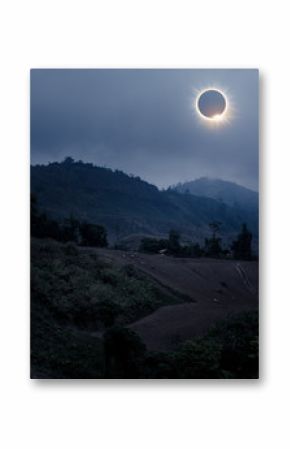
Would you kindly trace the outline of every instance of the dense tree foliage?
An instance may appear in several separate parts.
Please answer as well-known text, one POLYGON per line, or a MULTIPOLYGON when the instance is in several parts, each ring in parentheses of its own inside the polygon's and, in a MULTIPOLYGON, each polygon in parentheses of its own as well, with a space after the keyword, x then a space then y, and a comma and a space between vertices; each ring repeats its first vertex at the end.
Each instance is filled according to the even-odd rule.
POLYGON ((42 238, 46 237, 55 239, 56 240, 61 240, 61 232, 60 228, 59 223, 55 220, 48 219, 47 215, 44 213, 40 213, 38 209, 37 200, 36 196, 32 194, 31 197, 31 235, 35 237, 42 238))
POLYGON ((253 233, 257 239, 257 223, 254 214, 246 214, 243 210, 226 204, 215 199, 179 193, 172 189, 163 191, 135 176, 129 176, 119 170, 114 171, 103 167, 97 167, 92 164, 74 161, 68 157, 64 162, 45 165, 38 165, 31 167, 31 189, 38 197, 40 209, 50 217, 60 222, 72 215, 82 221, 105 226, 110 240, 115 242, 134 234, 142 234, 153 237, 158 235, 162 236, 168 234, 171 229, 177 229, 188 241, 198 237, 199 245, 208 235, 208 223, 215 220, 223 223, 222 234, 223 239, 237 233, 243 221, 247 222, 253 233))
POLYGON ((176 351, 164 353, 147 353, 145 361, 143 363, 145 375, 150 378, 175 378, 194 379, 225 378, 240 379, 257 378, 259 374, 258 323, 258 311, 249 311, 230 317, 226 320, 221 322, 211 329, 204 337, 200 337, 183 343, 176 351))
POLYGON ((67 242, 74 242, 81 245, 86 246, 104 247, 108 246, 107 235, 106 229, 103 226, 79 221, 71 215, 68 219, 64 219, 62 222, 58 222, 47 217, 45 213, 40 213, 38 209, 36 196, 31 194, 31 236, 39 238, 51 238, 58 241, 66 243, 67 242))
POLYGON ((177 255, 180 251, 181 247, 180 242, 180 234, 177 230, 173 229, 171 231, 170 229, 168 240, 168 248, 167 248, 169 253, 175 255, 173 254, 177 255))
POLYGON ((160 251, 167 250, 168 242, 168 240, 164 239, 147 238, 143 238, 141 241, 140 248, 139 246, 139 251, 147 253, 156 254, 160 252, 160 251))
POLYGON ((210 238, 206 238, 205 241, 204 252, 206 256, 215 258, 217 257, 221 257, 223 254, 223 249, 221 244, 222 240, 222 239, 218 237, 218 235, 219 231, 220 233, 221 223, 217 222, 213 222, 209 224, 209 228, 210 228, 212 232, 212 236, 210 238))
POLYGON ((146 347, 137 334, 130 329, 119 326, 107 331, 104 336, 105 368, 105 377, 110 378, 142 378, 144 359, 146 351, 146 347))
POLYGON ((222 244, 222 239, 218 237, 218 233, 220 230, 221 223, 214 222, 209 224, 212 234, 210 237, 205 239, 204 246, 202 247, 197 243, 191 243, 182 245, 180 242, 181 235, 175 230, 170 231, 168 239, 162 239, 146 238, 142 239, 138 251, 153 254, 162 253, 179 257, 200 257, 223 258, 231 258, 243 260, 251 260, 252 258, 251 243, 252 235, 248 230, 246 225, 243 225, 241 233, 238 236, 229 249, 222 244))
POLYGON ((232 247, 234 258, 244 260, 251 260, 252 258, 252 234, 248 229, 246 224, 243 224, 242 227, 241 231, 236 240, 233 242, 232 247))
POLYGON ((81 244, 84 246, 91 246, 104 247, 108 246, 107 235, 106 231, 104 227, 99 225, 84 223, 82 223, 79 228, 81 236, 81 244))
POLYGON ((117 327, 109 330, 105 336, 104 347, 106 365, 106 376, 110 378, 174 378, 192 379, 237 378, 257 378, 259 370, 258 355, 258 314, 255 310, 240 314, 220 323, 211 329, 205 336, 189 340, 178 347, 176 351, 157 353, 152 353, 147 351, 140 338, 129 329, 117 327))

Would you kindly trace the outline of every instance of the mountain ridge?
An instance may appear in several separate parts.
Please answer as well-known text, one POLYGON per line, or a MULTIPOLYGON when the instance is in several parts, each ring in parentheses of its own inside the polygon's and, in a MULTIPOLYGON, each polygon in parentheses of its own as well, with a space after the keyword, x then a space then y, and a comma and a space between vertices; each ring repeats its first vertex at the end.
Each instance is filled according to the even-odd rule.
POLYGON ((191 193, 199 196, 203 196, 215 199, 219 201, 223 201, 227 204, 233 206, 236 204, 242 205, 247 207, 253 204, 257 207, 258 197, 259 195, 257 191, 241 185, 232 181, 228 181, 223 179, 206 177, 201 177, 191 181, 181 182, 169 188, 182 193, 191 193))
POLYGON ((111 241, 117 241, 132 234, 139 234, 155 236, 164 236, 173 228, 177 229, 187 239, 194 239, 201 242, 209 233, 208 224, 213 221, 218 221, 222 223, 221 236, 230 239, 238 232, 242 223, 247 222, 254 235, 257 235, 257 224, 250 215, 237 207, 232 207, 216 199, 180 192, 173 189, 162 190, 136 176, 130 176, 119 170, 113 170, 80 161, 76 162, 69 158, 62 162, 55 162, 44 165, 31 165, 31 191, 37 196, 39 207, 49 215, 55 218, 62 219, 73 215, 79 219, 106 226, 111 241))

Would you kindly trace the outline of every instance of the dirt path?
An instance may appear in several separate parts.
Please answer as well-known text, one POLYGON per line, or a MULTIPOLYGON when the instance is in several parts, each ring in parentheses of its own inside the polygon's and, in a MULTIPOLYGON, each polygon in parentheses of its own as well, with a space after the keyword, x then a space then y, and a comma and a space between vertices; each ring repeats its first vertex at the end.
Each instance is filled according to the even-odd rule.
POLYGON ((241 265, 240 263, 236 263, 235 268, 236 266, 237 271, 241 277, 242 280, 248 290, 253 294, 255 293, 255 288, 250 281, 246 271, 245 270, 241 265))
POLYGON ((167 350, 173 348, 180 342, 205 332, 216 322, 225 318, 230 314, 257 308, 258 304, 258 262, 252 262, 206 259, 187 259, 170 257, 159 255, 146 255, 138 253, 97 249, 97 251, 105 260, 121 265, 132 264, 141 270, 162 286, 172 292, 177 292, 186 298, 187 303, 162 307, 150 315, 130 325, 130 327, 140 335, 150 350, 167 350))

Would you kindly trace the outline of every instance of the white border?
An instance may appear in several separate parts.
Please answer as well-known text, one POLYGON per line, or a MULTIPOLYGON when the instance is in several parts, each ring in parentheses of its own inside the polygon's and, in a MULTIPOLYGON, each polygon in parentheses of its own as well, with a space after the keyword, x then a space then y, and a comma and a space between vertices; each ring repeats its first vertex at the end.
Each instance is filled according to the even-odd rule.
POLYGON ((1 59, 0 106, 1 120, 1 269, 1 394, 2 428, 0 436, 1 447, 11 449, 22 447, 49 449, 89 447, 112 448, 163 448, 238 449, 266 447, 289 447, 289 334, 290 303, 289 298, 289 123, 289 65, 288 50, 289 34, 287 1, 279 0, 273 5, 245 0, 242 4, 227 0, 202 2, 149 0, 137 2, 132 0, 114 1, 59 1, 14 0, 1 3, 0 19, 1 59), (34 382, 29 380, 29 272, 28 209, 29 185, 29 68, 34 67, 233 67, 260 67, 261 75, 261 256, 261 381, 253 382, 120 382, 34 382))

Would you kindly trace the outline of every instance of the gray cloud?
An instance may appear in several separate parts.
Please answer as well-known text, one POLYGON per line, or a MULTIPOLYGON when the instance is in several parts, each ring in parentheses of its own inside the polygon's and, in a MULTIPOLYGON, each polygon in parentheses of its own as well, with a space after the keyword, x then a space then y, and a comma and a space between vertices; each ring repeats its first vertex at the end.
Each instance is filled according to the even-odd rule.
POLYGON ((161 187, 202 176, 209 176, 232 180, 256 189, 258 185, 258 72, 254 70, 39 70, 31 71, 31 149, 32 163, 43 163, 62 160, 67 155, 97 164, 120 169, 137 175, 161 187), (207 87, 217 87, 224 90, 229 97, 232 113, 228 124, 213 128, 201 122, 193 107, 196 91, 207 87))

